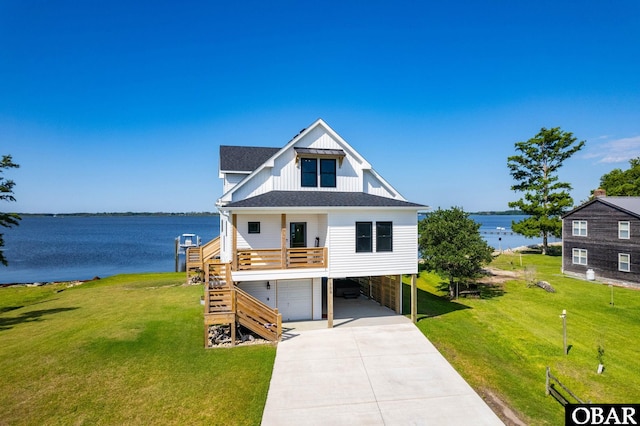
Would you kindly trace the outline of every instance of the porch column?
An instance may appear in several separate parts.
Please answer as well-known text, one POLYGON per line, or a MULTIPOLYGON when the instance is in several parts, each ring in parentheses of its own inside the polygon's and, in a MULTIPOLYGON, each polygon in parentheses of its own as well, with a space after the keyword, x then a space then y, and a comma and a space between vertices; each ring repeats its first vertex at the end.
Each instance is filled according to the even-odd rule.
POLYGON ((238 267, 237 260, 238 255, 237 250, 237 214, 232 214, 231 232, 232 246, 232 267, 234 271, 238 271, 237 265, 238 267))
POLYGON ((327 283, 327 312, 328 328, 333 328, 334 311, 333 308, 333 278, 328 278, 327 283))
POLYGON ((411 319, 414 324, 417 323, 417 291, 416 278, 416 274, 412 274, 411 279, 411 319))
POLYGON ((281 269, 285 269, 286 267, 286 238, 287 234, 286 225, 286 214, 281 214, 281 269))

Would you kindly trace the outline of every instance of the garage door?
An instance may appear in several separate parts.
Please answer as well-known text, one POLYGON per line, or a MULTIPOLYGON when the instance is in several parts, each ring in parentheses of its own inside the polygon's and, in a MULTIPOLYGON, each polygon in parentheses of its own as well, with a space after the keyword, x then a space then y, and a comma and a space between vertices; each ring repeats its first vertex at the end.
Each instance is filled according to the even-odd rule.
POLYGON ((312 279, 304 280, 288 280, 278 281, 277 290, 277 306, 282 316, 282 321, 308 320, 312 319, 312 279))

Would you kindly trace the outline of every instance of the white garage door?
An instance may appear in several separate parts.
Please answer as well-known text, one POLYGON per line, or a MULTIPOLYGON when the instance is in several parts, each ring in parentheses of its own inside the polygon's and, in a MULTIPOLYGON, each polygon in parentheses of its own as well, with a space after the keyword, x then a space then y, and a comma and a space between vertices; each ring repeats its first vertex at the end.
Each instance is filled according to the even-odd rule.
POLYGON ((312 279, 306 279, 304 280, 288 280, 278 281, 277 290, 278 294, 277 305, 279 311, 282 315, 282 321, 308 320, 312 319, 312 279))

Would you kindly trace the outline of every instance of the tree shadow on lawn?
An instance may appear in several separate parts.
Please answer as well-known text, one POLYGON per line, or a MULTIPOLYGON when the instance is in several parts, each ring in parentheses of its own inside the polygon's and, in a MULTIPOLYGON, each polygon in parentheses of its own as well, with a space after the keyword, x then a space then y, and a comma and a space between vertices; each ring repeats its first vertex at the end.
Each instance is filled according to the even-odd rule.
MULTIPOLYGON (((468 283, 461 283, 457 286, 457 290, 459 293, 458 301, 468 298, 490 299, 503 296, 505 292, 502 284, 485 282, 472 282, 468 283)), ((449 293, 449 284, 446 282, 440 282, 436 289, 442 293, 449 293)))
MULTIPOLYGON (((462 295, 457 299, 450 300, 446 295, 440 296, 419 288, 417 289, 418 303, 417 309, 418 315, 418 321, 426 318, 439 316, 460 310, 469 309, 473 308, 462 303, 468 297, 473 297, 483 299, 491 299, 503 296, 505 292, 502 284, 486 283, 479 283, 475 284, 461 284, 459 288, 460 292, 472 290, 476 290, 480 293, 474 294, 467 293, 462 295)), ((403 313, 410 314, 411 310, 410 302, 411 294, 411 286, 403 282, 403 313)), ((442 281, 435 289, 442 293, 449 294, 448 282, 442 281)))
POLYGON ((7 330, 13 328, 13 326, 29 322, 35 322, 42 321, 44 316, 74 310, 79 308, 76 307, 69 308, 61 308, 38 310, 26 312, 16 317, 8 317, 0 318, 0 331, 7 330))
POLYGON ((0 308, 0 314, 14 310, 19 309, 25 306, 7 306, 5 307, 0 308))
MULTIPOLYGON (((418 288, 417 291, 417 307, 418 321, 424 319, 438 316, 465 309, 471 309, 471 307, 462 304, 457 301, 453 301, 444 296, 439 296, 418 288)), ((411 286, 408 284, 403 284, 403 313, 407 314, 411 314, 411 286)))

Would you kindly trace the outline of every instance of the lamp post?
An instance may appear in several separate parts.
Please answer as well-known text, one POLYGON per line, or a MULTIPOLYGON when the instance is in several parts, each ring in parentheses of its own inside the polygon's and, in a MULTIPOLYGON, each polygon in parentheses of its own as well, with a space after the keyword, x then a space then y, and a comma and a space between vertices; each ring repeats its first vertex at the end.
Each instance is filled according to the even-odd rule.
POLYGON ((562 318, 563 322, 563 340, 564 354, 566 355, 568 354, 567 347, 567 335, 566 318, 567 314, 566 310, 563 310, 561 316, 560 314, 560 318, 562 318))
POLYGON ((609 284, 609 287, 611 291, 611 299, 610 304, 613 308, 614 304, 613 291, 613 284, 609 284))

